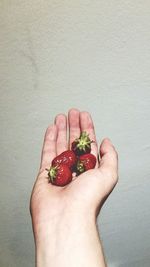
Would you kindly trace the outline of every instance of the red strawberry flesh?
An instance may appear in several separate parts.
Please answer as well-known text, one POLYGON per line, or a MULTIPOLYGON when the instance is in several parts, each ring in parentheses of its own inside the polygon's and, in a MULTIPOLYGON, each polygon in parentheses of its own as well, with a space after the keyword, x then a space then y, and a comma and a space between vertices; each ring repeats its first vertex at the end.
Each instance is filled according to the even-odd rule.
POLYGON ((75 154, 72 150, 67 150, 63 152, 59 155, 54 158, 52 162, 52 166, 58 165, 62 164, 62 163, 67 165, 72 171, 75 165, 76 165, 77 159, 76 155, 75 154))
POLYGON ((77 174, 79 174, 89 170, 95 168, 96 162, 96 157, 92 154, 88 153, 88 154, 81 155, 78 160, 76 168, 77 174))
POLYGON ((59 165, 53 166, 52 165, 48 171, 49 181, 50 182, 55 185, 60 186, 64 186, 71 182, 72 180, 72 175, 71 171, 67 165, 65 164, 61 164, 59 165))

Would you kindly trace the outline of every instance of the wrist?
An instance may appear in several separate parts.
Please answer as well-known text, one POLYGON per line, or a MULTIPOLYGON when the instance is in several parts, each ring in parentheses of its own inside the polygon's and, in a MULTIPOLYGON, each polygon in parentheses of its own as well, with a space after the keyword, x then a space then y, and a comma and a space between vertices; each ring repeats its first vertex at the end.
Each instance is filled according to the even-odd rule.
POLYGON ((61 266, 61 261, 63 261, 63 266, 69 266, 67 262, 65 264, 64 260, 69 262, 68 256, 69 257, 68 253, 72 253, 72 251, 76 251, 80 248, 82 251, 81 247, 85 248, 90 243, 88 240, 94 238, 93 232, 97 234, 96 221, 94 216, 90 215, 86 215, 83 213, 76 213, 72 214, 68 212, 51 220, 47 226, 46 223, 44 229, 39 229, 40 231, 36 239, 35 238, 36 244, 36 255, 37 267, 57 266, 61 266), (55 262, 57 259, 57 263, 55 262), (93 236, 91 237, 88 236, 93 236))
POLYGON ((96 216, 92 213, 88 212, 88 214, 85 214, 87 213, 83 211, 77 212, 65 211, 65 212, 57 214, 57 213, 50 216, 49 216, 48 220, 44 220, 36 225, 35 238, 36 247, 37 246, 46 246, 50 241, 50 243, 55 239, 57 238, 58 233, 61 233, 60 239, 67 235, 67 233, 73 231, 78 228, 80 229, 88 227, 96 227, 96 216))

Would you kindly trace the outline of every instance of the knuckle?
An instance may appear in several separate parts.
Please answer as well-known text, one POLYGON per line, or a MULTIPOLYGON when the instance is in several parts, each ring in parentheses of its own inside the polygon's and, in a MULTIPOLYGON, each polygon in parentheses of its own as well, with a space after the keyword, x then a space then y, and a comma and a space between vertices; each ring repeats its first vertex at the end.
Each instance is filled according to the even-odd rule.
POLYGON ((114 152, 117 159, 118 159, 118 153, 116 149, 114 147, 114 152))
POLYGON ((116 169, 112 168, 108 170, 107 171, 107 176, 110 180, 111 178, 112 183, 115 184, 118 182, 118 171, 116 169))
POLYGON ((118 172, 116 170, 115 174, 114 172, 112 177, 115 184, 118 182, 119 177, 118 176, 118 172))
POLYGON ((53 125, 49 125, 46 129, 46 134, 50 133, 48 132, 51 131, 52 127, 52 126, 53 125))
POLYGON ((111 154, 110 152, 110 154, 112 157, 113 158, 118 160, 118 154, 115 148, 114 148, 111 154))

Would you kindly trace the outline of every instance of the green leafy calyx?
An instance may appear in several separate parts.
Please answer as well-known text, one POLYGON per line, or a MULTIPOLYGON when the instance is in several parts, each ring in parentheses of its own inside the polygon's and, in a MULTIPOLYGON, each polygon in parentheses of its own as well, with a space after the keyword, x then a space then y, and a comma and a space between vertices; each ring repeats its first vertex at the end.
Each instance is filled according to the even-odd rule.
POLYGON ((85 131, 81 133, 80 137, 76 139, 77 144, 77 148, 80 150, 82 150, 86 151, 86 148, 90 148, 91 143, 95 141, 91 141, 89 137, 89 133, 88 135, 85 131))

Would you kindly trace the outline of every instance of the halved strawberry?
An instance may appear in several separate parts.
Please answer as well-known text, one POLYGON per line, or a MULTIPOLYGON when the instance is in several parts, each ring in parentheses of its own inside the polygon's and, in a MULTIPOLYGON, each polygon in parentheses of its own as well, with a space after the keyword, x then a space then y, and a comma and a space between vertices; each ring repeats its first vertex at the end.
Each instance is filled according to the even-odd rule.
POLYGON ((47 169, 49 178, 49 182, 55 185, 60 186, 64 186, 71 182, 72 180, 72 175, 71 171, 67 165, 65 164, 58 164, 60 165, 51 166, 50 169, 47 169))
POLYGON ((79 156, 79 155, 86 154, 91 152, 91 143, 95 141, 92 140, 92 142, 89 137, 89 133, 88 135, 85 131, 83 132, 81 132, 80 137, 75 139, 72 143, 71 148, 72 152, 73 150, 75 154, 79 156))
POLYGON ((96 158, 93 154, 89 153, 87 154, 86 154, 79 156, 79 157, 76 168, 77 175, 78 175, 84 172, 94 168, 96 164, 96 158))
POLYGON ((71 170, 72 171, 73 171, 75 164, 76 166, 77 158, 75 154, 72 150, 67 150, 63 152, 59 155, 55 157, 52 161, 52 166, 56 165, 60 165, 62 163, 67 165, 71 170))

